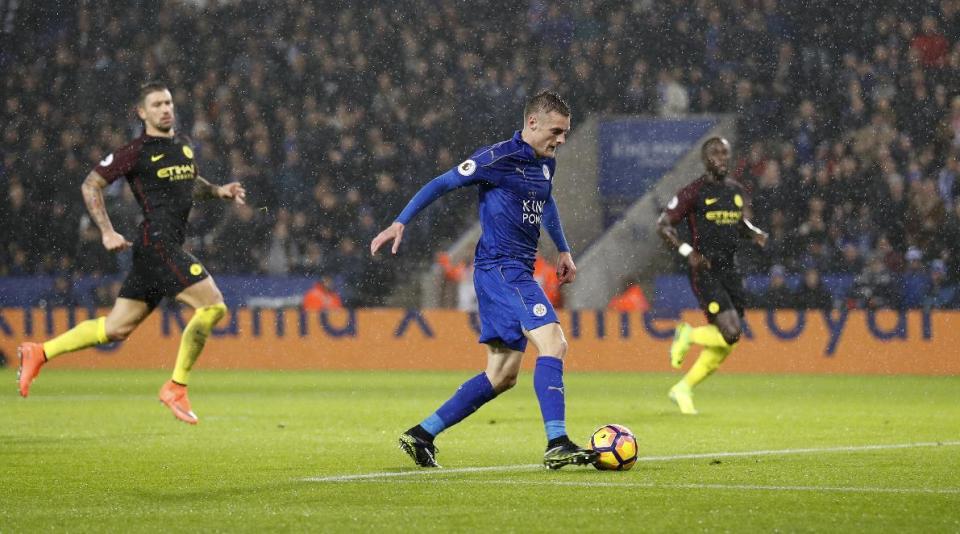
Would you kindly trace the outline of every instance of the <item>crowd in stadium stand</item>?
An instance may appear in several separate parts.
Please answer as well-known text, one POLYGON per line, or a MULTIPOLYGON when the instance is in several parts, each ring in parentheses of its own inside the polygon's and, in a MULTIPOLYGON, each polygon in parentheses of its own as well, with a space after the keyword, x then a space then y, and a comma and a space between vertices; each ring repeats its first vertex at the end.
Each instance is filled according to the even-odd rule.
MULTIPOLYGON (((78 195, 79 185, 96 162, 140 132, 131 104, 141 81, 162 78, 172 87, 181 131, 194 138, 202 175, 215 182, 240 180, 248 187, 249 207, 210 205, 194 210, 187 246, 214 273, 302 274, 329 279, 348 305, 379 304, 401 274, 422 265, 476 218, 472 191, 451 194, 410 226, 399 261, 370 260, 365 246, 425 181, 456 164, 479 144, 504 138, 519 127, 521 101, 533 91, 552 87, 568 98, 577 117, 592 113, 658 114, 737 113, 736 175, 753 194, 756 223, 772 232, 768 252, 745 254, 744 268, 775 280, 759 305, 800 305, 801 296, 789 286, 837 273, 854 277, 843 303, 861 307, 960 306, 960 270, 960 72, 960 0, 895 0, 877 3, 677 0, 651 1, 595 0, 575 3, 483 1, 316 2, 182 1, 161 4, 113 0, 72 4, 27 3, 0 37, 2 81, 0 188, 0 274, 108 274, 122 271, 124 258, 107 255, 78 195)), ((130 234, 139 212, 125 184, 110 188, 109 211, 119 231, 130 234)))

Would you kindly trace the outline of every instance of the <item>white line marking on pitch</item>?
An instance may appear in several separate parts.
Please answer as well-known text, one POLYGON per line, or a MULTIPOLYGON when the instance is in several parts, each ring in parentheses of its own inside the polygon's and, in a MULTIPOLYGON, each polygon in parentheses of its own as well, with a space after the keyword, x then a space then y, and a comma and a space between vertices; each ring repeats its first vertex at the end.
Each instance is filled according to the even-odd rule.
POLYGON ((363 474, 322 477, 310 477, 302 480, 308 482, 345 482, 400 477, 421 476, 463 473, 496 472, 529 470, 544 469, 543 464, 523 464, 517 465, 474 467, 445 469, 418 470, 387 472, 379 472, 363 474))
MULTIPOLYGON (((712 458, 782 455, 843 452, 851 452, 949 446, 960 446, 960 441, 942 441, 940 442, 924 442, 900 444, 888 444, 815 448, 802 448, 771 450, 735 451, 659 456, 646 456, 638 458, 638 462, 674 461, 678 460, 712 458)), ((505 472, 544 469, 541 464, 521 464, 515 465, 476 467, 385 472, 319 477, 309 477, 302 480, 306 482, 346 482, 403 477, 417 477, 467 473, 505 472)))

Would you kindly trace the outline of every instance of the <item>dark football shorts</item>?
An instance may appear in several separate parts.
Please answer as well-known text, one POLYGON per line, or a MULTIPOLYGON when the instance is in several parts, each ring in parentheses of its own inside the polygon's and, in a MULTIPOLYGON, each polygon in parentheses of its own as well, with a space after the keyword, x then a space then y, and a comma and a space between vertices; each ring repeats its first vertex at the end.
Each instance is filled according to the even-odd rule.
POLYGON ((155 308, 164 297, 174 297, 188 287, 209 277, 207 271, 194 256, 186 252, 178 245, 171 245, 161 240, 155 240, 146 245, 138 241, 133 248, 133 265, 120 290, 119 297, 146 302, 151 309, 155 308))
POLYGON ((744 309, 744 298, 741 274, 735 269, 705 269, 690 273, 691 285, 702 309, 706 314, 708 321, 712 323, 718 314, 727 310, 735 309, 742 318, 744 309))

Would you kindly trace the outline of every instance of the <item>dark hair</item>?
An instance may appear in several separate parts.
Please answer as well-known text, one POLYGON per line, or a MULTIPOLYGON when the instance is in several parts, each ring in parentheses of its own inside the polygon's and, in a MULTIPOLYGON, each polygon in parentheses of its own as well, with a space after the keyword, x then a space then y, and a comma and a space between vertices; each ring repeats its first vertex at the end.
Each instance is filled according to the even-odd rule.
POLYGON ((524 116, 524 122, 531 114, 539 112, 545 113, 556 112, 568 118, 571 114, 569 106, 557 93, 549 90, 545 90, 538 93, 528 100, 523 110, 524 116))
POLYGON ((160 81, 148 81, 140 86, 138 96, 137 104, 139 105, 144 103, 147 96, 154 92, 169 90, 166 84, 160 81))
POLYGON ((714 144, 721 144, 725 142, 729 143, 724 137, 715 136, 706 140, 703 144, 701 148, 701 157, 706 159, 707 149, 714 144))

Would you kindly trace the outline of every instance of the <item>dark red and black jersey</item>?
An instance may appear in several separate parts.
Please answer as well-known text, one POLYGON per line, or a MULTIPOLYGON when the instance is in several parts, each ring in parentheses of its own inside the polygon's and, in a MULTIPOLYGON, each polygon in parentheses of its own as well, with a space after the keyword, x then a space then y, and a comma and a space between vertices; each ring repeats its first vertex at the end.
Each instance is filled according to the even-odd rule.
POLYGON ((154 239, 164 239, 182 245, 189 214, 192 207, 195 178, 200 175, 189 139, 178 135, 172 138, 149 136, 145 134, 106 157, 95 167, 95 172, 111 183, 117 179, 125 176, 144 214, 140 238, 146 243, 154 239))
POLYGON ((671 224, 675 225, 684 220, 688 223, 692 238, 692 247, 710 260, 715 267, 733 267, 735 253, 742 239, 741 222, 743 218, 743 209, 748 200, 743 188, 738 182, 729 178, 720 183, 705 174, 679 191, 668 204, 665 212, 671 224))

